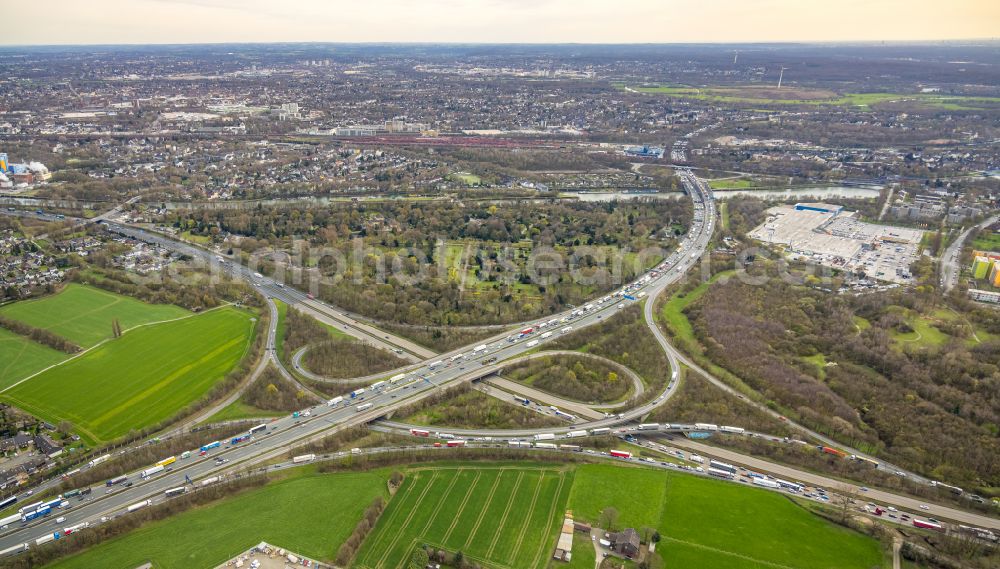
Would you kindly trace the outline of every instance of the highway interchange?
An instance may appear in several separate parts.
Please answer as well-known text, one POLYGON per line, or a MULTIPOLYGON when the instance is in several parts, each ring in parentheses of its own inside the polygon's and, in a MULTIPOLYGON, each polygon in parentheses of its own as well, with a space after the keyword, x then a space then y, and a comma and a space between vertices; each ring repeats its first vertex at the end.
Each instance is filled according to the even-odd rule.
MULTIPOLYGON (((451 431, 481 437, 519 437, 545 432, 556 433, 622 425, 640 419, 676 392, 681 364, 698 371, 721 389, 740 395, 673 348, 653 321, 653 298, 685 275, 702 257, 711 240, 716 212, 709 188, 688 170, 678 171, 696 207, 695 221, 677 250, 650 273, 612 295, 593 301, 590 309, 578 307, 527 325, 537 329, 521 338, 516 328, 476 344, 486 346, 485 350, 469 346, 440 355, 407 340, 380 330, 358 317, 315 300, 310 295, 255 273, 249 268, 213 253, 139 228, 105 221, 108 230, 167 248, 214 265, 251 283, 269 299, 278 299, 375 346, 395 351, 415 364, 405 369, 405 379, 377 392, 369 391, 335 406, 318 406, 299 418, 286 416, 267 424, 267 430, 248 443, 232 446, 224 443, 203 457, 196 454, 172 464, 172 470, 141 481, 136 474, 130 474, 131 487, 115 486, 109 494, 101 486, 84 502, 71 501, 71 508, 57 511, 65 520, 55 525, 55 516, 0 529, 0 551, 32 541, 60 528, 87 522, 93 524, 122 513, 128 506, 150 498, 154 503, 164 499, 163 491, 252 467, 285 457, 290 449, 347 428, 379 420, 401 406, 412 404, 446 387, 496 374, 512 359, 544 348, 545 344, 569 332, 601 323, 625 306, 646 297, 644 315, 650 329, 665 352, 671 365, 671 377, 662 393, 649 401, 623 413, 588 421, 567 422, 566 427, 517 431, 451 431), (625 294, 638 300, 627 300, 625 294)), ((995 519, 933 504, 931 514, 984 527, 1000 529, 995 519)), ((270 301, 272 315, 267 344, 267 355, 257 370, 271 362, 287 374, 274 352, 277 319, 270 301)), ((913 499, 882 492, 877 497, 883 502, 908 507, 913 499)), ((832 445, 826 438, 800 427, 803 432, 832 445)), ((787 476, 797 479, 802 472, 790 468, 787 476)), ((772 414, 777 414, 758 403, 747 401, 772 414)), ((736 461, 750 466, 745 455, 738 455, 744 459, 736 461)), ((827 481, 827 486, 836 487, 836 481, 827 481)), ((779 465, 760 460, 772 468, 779 465)))

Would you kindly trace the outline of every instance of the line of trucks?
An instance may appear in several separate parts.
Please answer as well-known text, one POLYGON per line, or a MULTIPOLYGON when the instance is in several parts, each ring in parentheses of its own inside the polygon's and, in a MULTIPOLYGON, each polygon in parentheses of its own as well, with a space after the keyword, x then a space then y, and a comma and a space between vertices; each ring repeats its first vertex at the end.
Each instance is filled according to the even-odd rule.
MULTIPOLYGON (((19 508, 17 513, 0 519, 0 528, 5 527, 14 522, 27 523, 50 515, 54 509, 60 509, 69 507, 68 498, 83 497, 92 493, 92 487, 73 489, 52 499, 41 501, 19 508)), ((89 527, 89 522, 83 522, 78 524, 65 527, 63 530, 45 534, 31 542, 20 544, 0 551, 0 556, 26 551, 32 543, 38 546, 89 527)), ((139 472, 139 477, 144 481, 164 471, 178 460, 177 456, 170 456, 139 472)), ((246 433, 233 437, 229 442, 234 445, 251 440, 253 434, 267 430, 266 423, 252 428, 246 433)), ((129 485, 129 475, 120 475, 106 481, 105 486, 110 488, 123 484, 129 485)), ((153 501, 148 499, 125 507, 126 514, 151 505, 153 501)), ((111 459, 111 454, 105 454, 88 461, 87 466, 92 468, 111 459)), ((187 492, 187 486, 165 490, 164 494, 167 499, 187 492)), ((199 447, 201 455, 205 455, 207 451, 222 446, 222 441, 216 441, 199 447)), ((17 502, 17 496, 12 496, 0 502, 0 510, 17 502)), ((201 481, 203 486, 219 481, 219 476, 201 481)), ((62 479, 67 479, 78 473, 80 468, 63 474, 62 479)), ((186 451, 178 458, 185 459, 191 457, 192 451, 186 451)))

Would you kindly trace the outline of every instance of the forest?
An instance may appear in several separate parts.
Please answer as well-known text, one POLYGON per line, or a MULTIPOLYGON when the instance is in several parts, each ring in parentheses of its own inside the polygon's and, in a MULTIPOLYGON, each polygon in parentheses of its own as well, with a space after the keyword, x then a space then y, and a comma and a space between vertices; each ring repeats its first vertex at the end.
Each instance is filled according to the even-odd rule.
POLYGON ((1000 322, 987 310, 958 305, 948 307, 940 297, 896 291, 888 293, 833 296, 772 277, 764 286, 752 286, 733 279, 718 282, 685 310, 705 355, 742 379, 774 405, 810 427, 936 479, 967 485, 996 486, 1000 480, 1000 441, 997 437, 1000 415, 1000 322))
POLYGON ((315 280, 317 296, 335 305, 389 323, 456 326, 515 322, 547 314, 583 301, 627 281, 658 260, 690 223, 692 206, 685 200, 662 200, 597 203, 562 202, 530 203, 393 202, 369 205, 237 210, 209 210, 172 212, 164 221, 180 230, 220 239, 231 234, 230 244, 264 271, 299 278, 285 267, 307 267, 306 277, 315 280))
POLYGON ((579 401, 597 403, 612 402, 622 398, 630 391, 630 382, 627 377, 622 377, 614 368, 599 360, 580 358, 559 354, 527 361, 504 370, 504 374, 508 379, 525 383, 544 391, 579 401))

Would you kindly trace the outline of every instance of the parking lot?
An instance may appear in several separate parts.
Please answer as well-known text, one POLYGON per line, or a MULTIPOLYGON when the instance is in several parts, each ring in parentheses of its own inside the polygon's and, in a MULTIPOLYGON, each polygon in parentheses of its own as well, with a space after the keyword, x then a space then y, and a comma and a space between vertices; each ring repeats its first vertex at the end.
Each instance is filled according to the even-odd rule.
MULTIPOLYGON (((766 221, 750 232, 749 237, 768 244, 784 245, 786 254, 792 257, 825 266, 855 272, 861 271, 869 278, 903 284, 913 283, 909 268, 920 255, 919 246, 923 232, 913 229, 868 223, 858 219, 855 213, 840 210, 837 206, 829 206, 829 211, 817 211, 813 209, 799 209, 791 205, 782 205, 768 209, 766 221)), ((826 204, 812 204, 820 207, 826 204)))

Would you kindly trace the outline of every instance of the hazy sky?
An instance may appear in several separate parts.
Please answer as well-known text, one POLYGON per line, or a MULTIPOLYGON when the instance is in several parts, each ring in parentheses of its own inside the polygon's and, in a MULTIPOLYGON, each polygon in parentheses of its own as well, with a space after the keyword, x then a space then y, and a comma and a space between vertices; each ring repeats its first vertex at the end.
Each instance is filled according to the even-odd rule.
POLYGON ((347 42, 515 42, 639 43, 777 41, 923 40, 997 37, 1000 30, 1000 0, 25 0, 0 0, 5 15, 0 44, 172 43, 312 41, 347 42))

